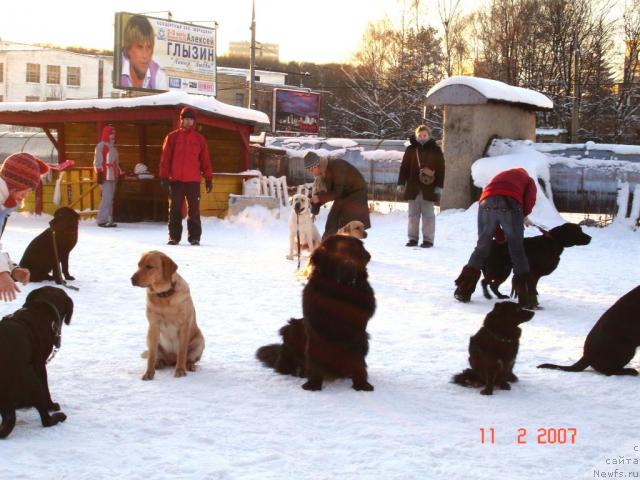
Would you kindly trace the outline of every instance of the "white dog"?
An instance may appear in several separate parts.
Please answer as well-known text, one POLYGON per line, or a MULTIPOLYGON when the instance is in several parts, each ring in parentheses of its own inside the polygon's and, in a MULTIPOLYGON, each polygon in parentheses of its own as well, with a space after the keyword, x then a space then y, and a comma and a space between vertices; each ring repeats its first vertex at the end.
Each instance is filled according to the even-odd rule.
POLYGON ((297 255, 298 243, 298 232, 300 241, 300 248, 307 248, 310 253, 321 243, 321 236, 312 219, 310 209, 310 202, 309 197, 303 194, 297 194, 292 197, 291 203, 293 208, 289 221, 289 231, 290 249, 287 257, 290 261, 297 255))

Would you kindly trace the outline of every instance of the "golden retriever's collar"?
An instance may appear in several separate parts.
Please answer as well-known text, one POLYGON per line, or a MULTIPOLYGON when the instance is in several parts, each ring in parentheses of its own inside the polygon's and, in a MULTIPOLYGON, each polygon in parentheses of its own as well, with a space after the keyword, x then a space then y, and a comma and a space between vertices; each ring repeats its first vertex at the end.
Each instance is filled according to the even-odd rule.
POLYGON ((161 298, 167 298, 171 296, 176 293, 175 287, 177 283, 173 282, 170 289, 163 292, 154 292, 154 296, 155 295, 161 298))

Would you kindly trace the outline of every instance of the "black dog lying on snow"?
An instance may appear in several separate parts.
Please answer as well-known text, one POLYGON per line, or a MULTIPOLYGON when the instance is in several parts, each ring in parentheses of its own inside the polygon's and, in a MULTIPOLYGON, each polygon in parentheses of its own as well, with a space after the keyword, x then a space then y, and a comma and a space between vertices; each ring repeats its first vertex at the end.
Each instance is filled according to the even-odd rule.
POLYGON ((517 382, 518 380, 513 370, 519 347, 519 340, 522 330, 517 326, 532 319, 534 315, 533 311, 523 309, 517 304, 513 302, 501 302, 496 304, 491 312, 486 316, 483 325, 475 335, 470 338, 469 347, 469 361, 471 368, 453 376, 452 382, 467 387, 485 387, 480 393, 484 395, 492 395, 495 385, 504 390, 510 390, 509 382, 517 382))
POLYGON ((537 368, 556 369, 571 372, 581 371, 590 366, 595 370, 606 375, 627 375, 638 376, 638 371, 632 368, 624 368, 634 356, 637 349, 640 345, 640 285, 623 296, 601 316, 587 336, 584 344, 583 357, 572 366, 562 366, 551 364, 542 364, 537 368))
POLYGON ((48 411, 60 411, 60 406, 52 401, 48 384, 46 364, 54 348, 60 348, 62 322, 69 324, 73 313, 73 302, 62 289, 54 287, 43 287, 33 291, 27 296, 24 306, 13 314, 4 317, 0 322, 0 413, 2 420, 0 427, 0 438, 6 438, 13 430, 16 420, 16 407, 35 407, 39 412, 43 427, 53 426, 66 419, 66 415, 61 412, 50 415, 48 411))
POLYGON ((309 380, 302 387, 307 390, 321 390, 323 381, 339 378, 351 378, 355 390, 373 391, 374 387, 367 380, 367 366, 365 360, 369 347, 366 327, 376 308, 374 293, 368 281, 367 266, 370 256, 359 239, 335 234, 327 238, 313 253, 310 260, 313 269, 308 282, 303 291, 303 319, 293 319, 279 330, 284 343, 264 346, 258 349, 256 356, 265 365, 274 369, 279 373, 305 377, 309 380))
MULTIPOLYGON (((590 243, 591 237, 582 231, 581 226, 571 223, 566 223, 552 229, 547 234, 524 238, 524 247, 529 262, 532 281, 537 293, 537 283, 541 277, 549 275, 558 267, 561 255, 564 249, 568 247, 586 245, 590 243)), ((494 240, 490 254, 486 261, 485 266, 482 270, 484 278, 481 283, 485 298, 490 299, 489 287, 498 298, 505 299, 509 297, 500 293, 499 287, 510 275, 512 268, 507 243, 498 243, 494 240)))
POLYGON ((58 285, 64 283, 60 275, 59 265, 56 261, 53 242, 53 232, 55 232, 58 259, 62 266, 61 270, 66 280, 74 280, 69 271, 69 254, 76 245, 78 237, 79 214, 69 207, 61 207, 55 212, 49 228, 33 239, 26 249, 20 262, 20 266, 29 270, 31 275, 30 281, 37 282, 55 280, 58 285))

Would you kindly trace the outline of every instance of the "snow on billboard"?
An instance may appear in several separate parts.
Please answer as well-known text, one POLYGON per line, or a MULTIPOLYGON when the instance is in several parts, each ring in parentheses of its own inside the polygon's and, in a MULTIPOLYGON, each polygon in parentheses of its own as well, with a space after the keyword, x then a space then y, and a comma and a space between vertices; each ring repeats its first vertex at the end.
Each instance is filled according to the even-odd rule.
POLYGON ((274 89, 274 95, 273 130, 277 132, 317 134, 319 130, 320 106, 320 94, 315 92, 284 89, 274 89))
POLYGON ((156 91, 179 90, 191 93, 210 95, 216 95, 215 74, 216 56, 215 29, 191 24, 123 12, 117 12, 115 19, 114 69, 113 88, 156 91))

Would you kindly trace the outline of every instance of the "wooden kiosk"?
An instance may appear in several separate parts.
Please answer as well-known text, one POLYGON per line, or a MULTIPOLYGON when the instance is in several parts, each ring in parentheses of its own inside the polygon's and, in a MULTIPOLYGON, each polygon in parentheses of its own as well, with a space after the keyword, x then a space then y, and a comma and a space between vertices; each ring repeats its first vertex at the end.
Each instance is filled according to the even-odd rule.
POLYGON ((257 126, 268 126, 269 120, 265 113, 224 104, 213 98, 179 92, 167 93, 133 98, 0 103, 0 124, 41 128, 56 148, 59 164, 69 159, 75 162, 73 167, 62 172, 52 172, 43 182, 42 187, 26 200, 24 210, 36 213, 52 213, 61 206, 69 206, 88 216, 95 214, 99 204, 100 195, 93 169, 94 150, 104 125, 112 124, 117 132, 116 143, 120 157, 120 164, 125 173, 119 183, 114 209, 115 221, 164 221, 167 217, 167 195, 159 188, 159 178, 143 179, 134 174, 134 167, 142 162, 154 176, 158 173, 162 143, 165 135, 179 126, 179 113, 182 107, 189 106, 197 111, 197 129, 207 138, 214 176, 214 191, 209 195, 202 192, 201 211, 203 216, 224 216, 227 211, 229 194, 242 192, 242 171, 249 169, 249 137, 257 126))

